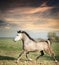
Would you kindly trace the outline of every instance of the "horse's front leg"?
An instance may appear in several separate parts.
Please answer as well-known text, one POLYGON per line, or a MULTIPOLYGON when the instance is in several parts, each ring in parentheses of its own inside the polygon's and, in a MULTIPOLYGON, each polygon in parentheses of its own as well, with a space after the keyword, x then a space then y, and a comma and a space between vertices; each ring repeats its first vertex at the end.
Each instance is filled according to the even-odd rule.
POLYGON ((30 62, 32 59, 28 57, 29 52, 26 52, 26 57, 30 62))
POLYGON ((18 61, 20 60, 23 53, 24 53, 24 49, 19 55, 16 62, 20 62, 18 61))

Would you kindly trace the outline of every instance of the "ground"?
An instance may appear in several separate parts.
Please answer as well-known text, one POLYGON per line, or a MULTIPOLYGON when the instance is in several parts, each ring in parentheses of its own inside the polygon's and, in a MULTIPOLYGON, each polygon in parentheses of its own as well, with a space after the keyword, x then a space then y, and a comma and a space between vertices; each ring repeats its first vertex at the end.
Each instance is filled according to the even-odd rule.
POLYGON ((55 42, 54 41, 51 45, 56 55, 56 58, 58 61, 57 63, 53 61, 53 58, 51 57, 47 54, 46 54, 42 57, 39 58, 37 62, 35 59, 40 53, 38 52, 32 52, 28 55, 33 59, 32 61, 28 61, 25 56, 25 55, 24 53, 20 61, 18 62, 20 63, 16 63, 16 60, 18 56, 22 49, 22 42, 20 41, 16 42, 15 43, 11 37, 11 39, 7 38, 9 39, 5 38, 0 38, 0 65, 59 65, 59 47, 59 43, 55 42))

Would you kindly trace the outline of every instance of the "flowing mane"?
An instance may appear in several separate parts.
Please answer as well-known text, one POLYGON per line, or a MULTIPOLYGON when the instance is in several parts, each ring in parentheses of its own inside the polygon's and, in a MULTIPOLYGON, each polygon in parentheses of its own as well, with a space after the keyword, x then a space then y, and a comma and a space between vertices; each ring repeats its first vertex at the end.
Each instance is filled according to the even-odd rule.
POLYGON ((30 39, 32 39, 30 40, 37 42, 32 38, 31 38, 29 34, 27 32, 23 31, 17 31, 18 33, 22 33, 26 34, 29 38, 30 39))

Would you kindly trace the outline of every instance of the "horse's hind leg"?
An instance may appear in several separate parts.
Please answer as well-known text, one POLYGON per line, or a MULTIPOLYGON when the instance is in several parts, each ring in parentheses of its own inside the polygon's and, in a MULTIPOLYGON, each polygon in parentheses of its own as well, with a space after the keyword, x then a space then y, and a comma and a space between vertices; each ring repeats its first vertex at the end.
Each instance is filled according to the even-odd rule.
POLYGON ((51 47, 46 50, 44 51, 47 53, 51 56, 53 57, 54 61, 56 61, 56 60, 54 52, 51 47))
POLYGON ((57 61, 55 57, 55 55, 52 49, 50 51, 52 58, 53 56, 54 61, 58 62, 57 61))
POLYGON ((43 49, 41 52, 40 50, 41 55, 39 55, 36 59, 36 60, 40 59, 38 58, 44 55, 43 49))
POLYGON ((32 59, 28 57, 29 52, 26 52, 26 58, 31 61, 32 59))

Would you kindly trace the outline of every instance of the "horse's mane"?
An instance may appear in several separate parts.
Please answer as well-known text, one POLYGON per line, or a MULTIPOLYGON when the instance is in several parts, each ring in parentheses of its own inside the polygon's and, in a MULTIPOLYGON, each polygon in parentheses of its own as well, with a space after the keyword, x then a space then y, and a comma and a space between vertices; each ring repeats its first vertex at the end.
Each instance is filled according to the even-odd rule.
POLYGON ((27 32, 23 31, 17 31, 18 33, 22 33, 26 34, 29 38, 30 39, 32 39, 30 40, 37 42, 32 38, 31 38, 29 34, 27 32))

